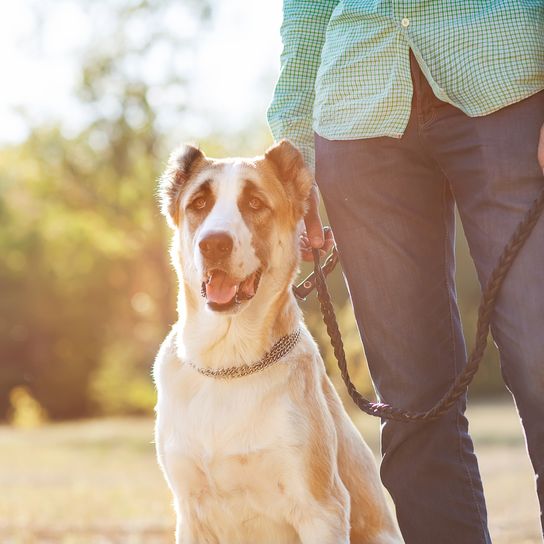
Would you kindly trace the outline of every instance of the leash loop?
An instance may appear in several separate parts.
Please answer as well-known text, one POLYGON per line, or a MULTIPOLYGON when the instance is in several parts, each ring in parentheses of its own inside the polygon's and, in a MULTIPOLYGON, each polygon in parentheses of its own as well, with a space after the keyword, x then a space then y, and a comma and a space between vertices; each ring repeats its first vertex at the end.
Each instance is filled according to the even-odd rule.
MULTIPOLYGON (((487 345, 487 341, 492 315, 501 286, 513 262, 538 221, 544 207, 544 189, 518 224, 514 233, 506 245, 483 291, 478 313, 475 344, 462 371, 456 378, 448 390, 434 406, 424 411, 409 411, 384 403, 374 403, 362 396, 352 382, 348 370, 342 339, 326 283, 325 275, 328 259, 323 268, 321 268, 319 250, 313 248, 314 271, 310 278, 316 288, 324 321, 342 377, 351 398, 360 409, 369 415, 397 421, 429 421, 438 419, 451 408, 466 391, 478 369, 487 345)), ((300 293, 305 293, 304 298, 310 291, 300 289, 300 293)), ((333 252, 337 262, 338 256, 336 248, 333 252)), ((294 287, 295 295, 300 286, 294 287)), ((309 276, 301 285, 310 279, 309 276)))

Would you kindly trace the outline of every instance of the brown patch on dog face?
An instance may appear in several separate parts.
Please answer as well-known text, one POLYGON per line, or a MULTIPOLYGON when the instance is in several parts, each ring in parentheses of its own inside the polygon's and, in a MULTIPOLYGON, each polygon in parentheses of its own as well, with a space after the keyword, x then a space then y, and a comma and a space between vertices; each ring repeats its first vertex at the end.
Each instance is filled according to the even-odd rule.
MULTIPOLYGON (((192 235, 210 212, 215 202, 215 196, 212 187, 212 183, 211 179, 207 179, 196 186, 191 188, 191 192, 187 196, 186 203, 184 206, 184 216, 186 219, 189 232, 192 235)), ((178 205, 178 211, 180 206, 178 205)))
POLYGON ((243 189, 238 200, 238 207, 245 223, 251 233, 253 248, 258 259, 264 264, 270 262, 270 240, 273 228, 276 213, 264 190, 259 187, 258 184, 251 180, 245 180, 243 189))
MULTIPOLYGON (((305 166, 301 153, 287 140, 282 141, 268 149, 263 159, 242 161, 242 169, 253 173, 247 181, 248 186, 240 200, 241 211, 244 212, 245 197, 250 194, 258 196, 265 194, 263 201, 269 200, 269 209, 273 217, 266 217, 266 209, 259 213, 246 206, 246 218, 251 214, 253 224, 264 234, 271 218, 283 225, 291 225, 301 218, 305 210, 305 203, 312 185, 312 176, 305 166)), ((203 170, 209 170, 208 188, 211 186, 216 173, 229 165, 229 161, 207 159, 200 149, 190 145, 184 145, 174 151, 171 155, 166 169, 159 181, 159 194, 162 212, 172 227, 180 226, 180 203, 182 195, 188 189, 190 180, 199 177, 203 170)), ((196 220, 196 214, 192 213, 192 218, 196 220)), ((198 221, 190 221, 194 226, 198 221)))
POLYGON ((206 164, 206 160, 204 154, 196 147, 189 145, 184 145, 174 151, 170 156, 167 167, 159 180, 159 196, 162 214, 166 217, 169 224, 173 227, 179 224, 179 204, 182 192, 186 189, 189 179, 206 164))
MULTIPOLYGON (((263 221, 256 221, 249 227, 252 232, 256 254, 264 262, 270 262, 269 254, 277 248, 287 259, 280 265, 285 271, 286 276, 292 277, 295 272, 298 261, 298 245, 294 241, 298 223, 302 219, 306 206, 307 195, 312 183, 311 175, 304 166, 303 162, 297 162, 290 174, 282 174, 282 171, 274 161, 280 160, 274 151, 271 160, 269 154, 254 161, 254 169, 258 175, 257 188, 265 194, 271 207, 270 217, 263 216, 263 221), (296 173, 298 168, 304 169, 296 173)), ((283 155, 282 149, 279 154, 283 155)), ((300 153, 295 149, 296 154, 300 153)))

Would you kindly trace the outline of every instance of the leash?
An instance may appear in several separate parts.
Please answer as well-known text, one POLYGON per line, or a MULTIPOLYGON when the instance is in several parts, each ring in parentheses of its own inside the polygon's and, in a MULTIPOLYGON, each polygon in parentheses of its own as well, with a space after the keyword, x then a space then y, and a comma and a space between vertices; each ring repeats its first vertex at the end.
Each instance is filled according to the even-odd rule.
POLYGON ((319 250, 313 248, 314 270, 300 285, 292 287, 296 297, 303 300, 315 287, 326 327, 340 370, 342 378, 352 399, 361 410, 369 415, 397 421, 429 421, 438 419, 453 406, 466 391, 478 369, 486 348, 491 318, 501 286, 511 266, 533 229, 544 208, 544 189, 531 206, 516 228, 514 233, 504 248, 483 292, 478 311, 478 317, 476 329, 476 340, 463 371, 458 375, 449 389, 433 407, 424 411, 409 411, 384 403, 374 403, 362 396, 352 382, 348 370, 342 339, 326 283, 325 275, 331 272, 338 261, 338 254, 336 247, 321 268, 319 250))
MULTIPOLYGON (((305 301, 307 296, 316 288, 317 274, 314 267, 314 272, 308 275, 301 283, 296 286, 293 286, 292 290, 296 298, 302 301, 305 301)), ((331 272, 332 272, 339 260, 339 256, 336 247, 334 247, 331 253, 326 260, 322 267, 320 267, 319 260, 319 252, 317 252, 317 263, 316 260, 316 254, 313 252, 314 260, 314 266, 319 267, 323 275, 326 276, 331 272)))

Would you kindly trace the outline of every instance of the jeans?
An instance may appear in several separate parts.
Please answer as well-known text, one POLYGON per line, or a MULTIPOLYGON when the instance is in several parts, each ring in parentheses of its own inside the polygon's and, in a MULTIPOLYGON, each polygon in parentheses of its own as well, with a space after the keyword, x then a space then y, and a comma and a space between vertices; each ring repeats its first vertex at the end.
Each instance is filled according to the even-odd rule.
MULTIPOLYGON (((411 410, 424 410, 435 404, 467 362, 454 281, 454 206, 456 202, 481 285, 485 284, 514 229, 544 185, 544 178, 537 160, 538 133, 544 121, 544 91, 486 116, 471 119, 458 109, 437 99, 412 57, 414 92, 411 116, 405 134, 399 139, 385 137, 333 142, 316 135, 316 177, 341 256, 341 261, 375 388, 382 401, 411 410)), ((439 421, 411 423, 383 421, 381 478, 395 501, 399 524, 407 544, 477 544, 490 542, 485 502, 478 467, 464 412, 467 398, 463 398, 439 421)), ((542 216, 512 266, 499 295, 492 321, 492 334, 500 353, 502 375, 514 398, 523 425, 530 458, 535 471, 541 511, 544 500, 544 220, 542 216)))

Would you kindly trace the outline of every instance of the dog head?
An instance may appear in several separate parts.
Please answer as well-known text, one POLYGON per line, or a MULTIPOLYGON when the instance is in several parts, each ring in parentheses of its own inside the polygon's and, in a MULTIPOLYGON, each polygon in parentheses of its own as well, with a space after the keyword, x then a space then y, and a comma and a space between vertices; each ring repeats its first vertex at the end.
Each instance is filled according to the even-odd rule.
POLYGON ((185 145, 174 151, 160 180, 161 209, 175 233, 173 249, 174 263, 184 283, 191 290, 202 295, 209 310, 229 314, 237 313, 247 306, 266 285, 270 295, 289 287, 298 263, 298 227, 305 211, 305 203, 312 187, 312 177, 299 151, 288 141, 284 140, 266 150, 264 156, 247 159, 209 159, 196 147, 185 145))

